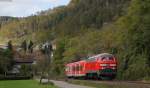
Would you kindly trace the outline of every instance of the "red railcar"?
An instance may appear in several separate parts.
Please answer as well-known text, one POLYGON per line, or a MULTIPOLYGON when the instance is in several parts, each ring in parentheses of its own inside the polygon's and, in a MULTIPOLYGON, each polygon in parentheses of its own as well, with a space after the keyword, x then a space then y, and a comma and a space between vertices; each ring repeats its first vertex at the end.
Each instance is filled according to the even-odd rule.
POLYGON ((117 72, 117 61, 114 55, 106 53, 102 53, 104 54, 101 54, 90 57, 86 60, 84 60, 72 63, 66 64, 66 68, 65 72, 67 77, 78 77, 93 78, 98 78, 107 77, 111 78, 111 79, 115 77, 117 72))

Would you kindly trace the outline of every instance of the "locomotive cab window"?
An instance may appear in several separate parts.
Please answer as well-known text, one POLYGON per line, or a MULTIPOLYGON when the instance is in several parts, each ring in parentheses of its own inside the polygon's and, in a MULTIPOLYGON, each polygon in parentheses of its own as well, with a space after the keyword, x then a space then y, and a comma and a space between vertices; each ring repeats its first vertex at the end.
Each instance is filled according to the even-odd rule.
POLYGON ((113 61, 115 59, 112 57, 102 57, 101 59, 102 61, 106 61, 110 60, 113 61))

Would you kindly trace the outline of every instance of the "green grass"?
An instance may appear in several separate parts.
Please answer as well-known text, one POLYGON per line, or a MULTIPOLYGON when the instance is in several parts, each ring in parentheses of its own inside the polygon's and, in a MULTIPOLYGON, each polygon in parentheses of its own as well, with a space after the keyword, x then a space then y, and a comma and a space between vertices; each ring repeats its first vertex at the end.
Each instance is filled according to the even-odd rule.
POLYGON ((0 81, 0 88, 57 88, 51 85, 42 85, 37 82, 38 81, 32 80, 10 80, 6 81, 0 81))

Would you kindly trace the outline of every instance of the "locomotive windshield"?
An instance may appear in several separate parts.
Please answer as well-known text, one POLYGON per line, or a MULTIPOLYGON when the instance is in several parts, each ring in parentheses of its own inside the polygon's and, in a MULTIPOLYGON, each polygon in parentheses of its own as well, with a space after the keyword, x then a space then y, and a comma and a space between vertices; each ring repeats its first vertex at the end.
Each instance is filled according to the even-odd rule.
POLYGON ((114 60, 114 59, 113 55, 109 54, 105 54, 107 55, 102 55, 101 58, 102 61, 109 60, 114 60))

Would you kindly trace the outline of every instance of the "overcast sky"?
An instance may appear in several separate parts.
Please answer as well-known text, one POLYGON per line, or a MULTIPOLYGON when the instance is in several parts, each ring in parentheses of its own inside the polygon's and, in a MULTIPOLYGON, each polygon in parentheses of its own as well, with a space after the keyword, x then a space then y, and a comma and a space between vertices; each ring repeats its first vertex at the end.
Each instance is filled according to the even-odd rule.
POLYGON ((0 0, 0 16, 8 16, 21 17, 28 16, 42 10, 47 10, 47 9, 56 7, 62 5, 66 5, 71 1, 69 0, 0 0))

